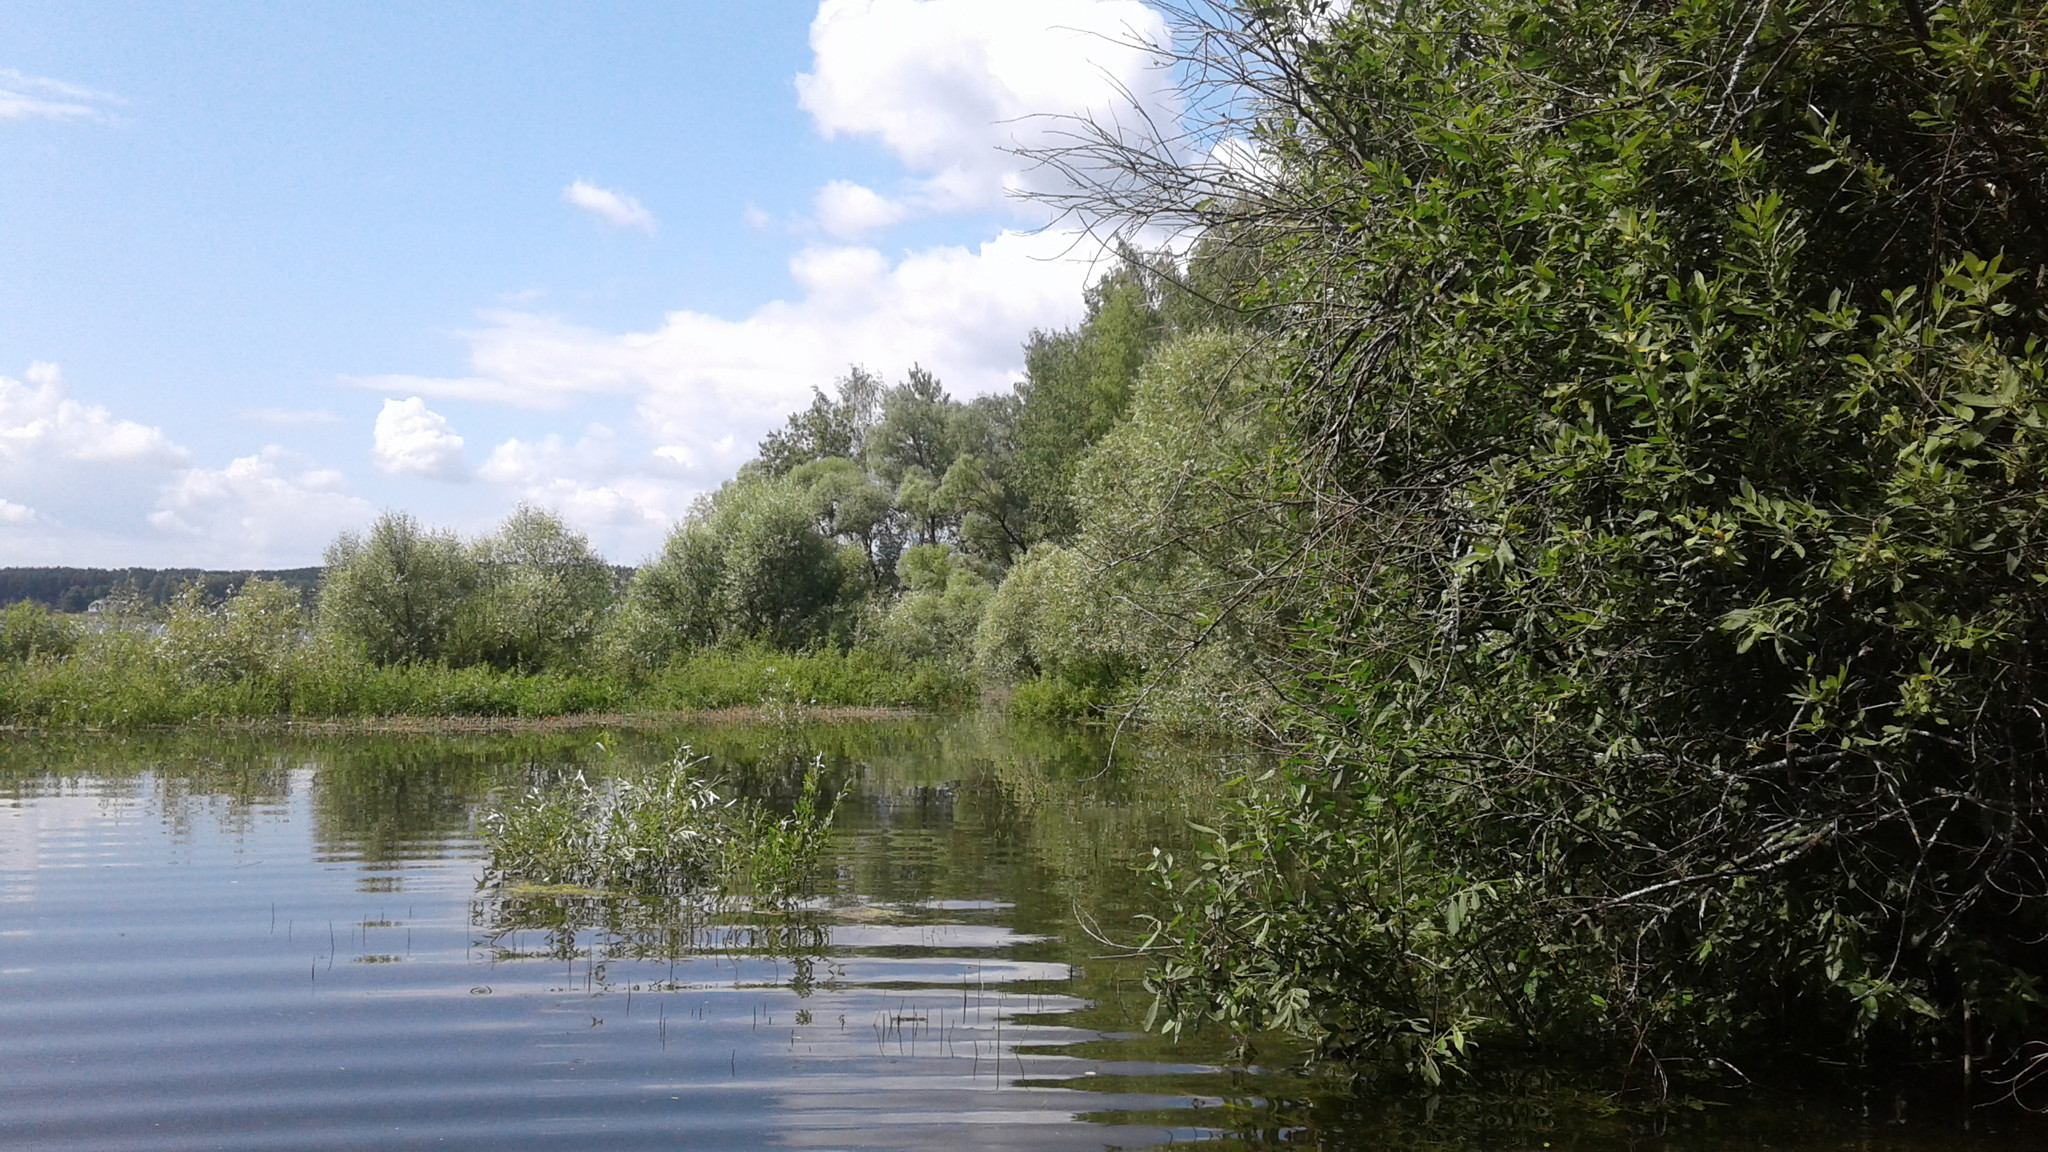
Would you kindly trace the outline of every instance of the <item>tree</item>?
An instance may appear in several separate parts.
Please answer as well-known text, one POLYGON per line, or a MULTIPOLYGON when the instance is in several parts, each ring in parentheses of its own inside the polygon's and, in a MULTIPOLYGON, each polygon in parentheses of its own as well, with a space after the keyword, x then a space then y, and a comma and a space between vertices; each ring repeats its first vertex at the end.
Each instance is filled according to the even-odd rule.
POLYGON ((1259 253, 1244 303, 1264 314, 1289 379, 1290 470, 1268 497, 1298 528, 1273 551, 1271 596, 1301 621, 1290 678, 1306 708, 1301 756, 1282 789, 1255 792, 1198 869, 1166 863, 1180 948, 1154 978, 1168 1019, 1294 1028, 1338 1055, 1387 1060, 1431 1083, 1475 1051, 1594 1052, 1668 1076, 1679 1070, 1819 1059, 1896 1067, 1957 1058, 1994 1068, 2040 1028, 2048 906, 2048 724, 2038 706, 2048 589, 2043 300, 2048 300, 2048 20, 2037 5, 1985 0, 1943 6, 1711 0, 1674 9, 1492 0, 1379 6, 1285 3, 1183 9, 1187 69, 1222 85, 1217 107, 1248 112, 1200 131, 1250 147, 1257 163, 1196 162, 1105 133, 1052 159, 1090 187, 1078 207, 1153 226, 1182 222, 1259 253))
POLYGON ((864 555, 835 544, 820 531, 810 493, 790 480, 745 474, 703 499, 670 535, 657 561, 640 569, 629 590, 624 627, 629 645, 644 661, 660 662, 692 647, 756 640, 780 647, 797 647, 825 640, 842 625, 863 584, 864 555))
POLYGON ((426 531, 410 514, 388 512, 380 516, 365 534, 344 533, 327 549, 318 616, 320 626, 378 664, 414 663, 444 658, 458 622, 480 584, 477 564, 454 533, 426 531))
POLYGON ((782 476, 803 465, 828 458, 857 458, 864 454, 867 432, 872 428, 883 386, 879 378, 855 365, 835 384, 836 400, 814 388, 811 405, 789 417, 784 428, 772 433, 761 442, 755 459, 770 476, 782 476))
POLYGON ((814 461, 789 473, 789 482, 803 490, 815 514, 820 532, 826 536, 848 541, 858 547, 866 561, 868 581, 877 588, 893 585, 896 559, 902 548, 902 529, 895 505, 895 494, 883 480, 869 473, 858 461, 839 456, 814 461))
POLYGON ((618 581, 609 565, 593 550, 586 535, 572 531, 554 512, 521 504, 494 533, 472 547, 480 585, 462 621, 460 644, 464 657, 501 668, 529 671, 581 661, 613 601, 618 581))
POLYGON ((1037 516, 1039 537, 1064 541, 1078 529, 1079 515, 1070 488, 1082 453, 1124 417, 1139 371, 1164 333, 1157 280, 1127 248, 1115 266, 1085 291, 1086 316, 1078 328, 1056 332, 1033 331, 1026 345, 1026 379, 1018 388, 1018 490, 1037 516))
POLYGON ((958 407, 932 373, 913 365, 903 383, 882 392, 879 418, 867 441, 866 453, 870 466, 889 481, 898 481, 912 468, 918 469, 931 476, 942 476, 958 450, 950 434, 952 411, 958 407))
POLYGON ((1284 642, 1270 607, 1260 599, 1270 540, 1288 537, 1288 517, 1266 504, 1268 458, 1281 433, 1267 406, 1277 391, 1267 360, 1238 336, 1198 331, 1162 344, 1140 374, 1125 418, 1094 443, 1078 461, 1072 489, 1080 523, 1067 545, 1037 544, 1003 583, 981 629, 983 673, 1001 682, 1041 677, 1064 683, 1097 708, 1154 719, 1244 728, 1270 724, 1276 701, 1260 677, 1284 642))

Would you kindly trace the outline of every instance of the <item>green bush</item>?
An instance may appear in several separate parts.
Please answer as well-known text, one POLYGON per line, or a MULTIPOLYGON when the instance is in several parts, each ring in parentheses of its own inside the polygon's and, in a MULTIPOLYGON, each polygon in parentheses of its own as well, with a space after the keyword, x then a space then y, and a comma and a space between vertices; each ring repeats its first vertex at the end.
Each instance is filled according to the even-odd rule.
POLYGON ((408 663, 446 658, 458 627, 482 578, 475 558, 454 533, 428 531, 411 515, 387 512, 363 535, 345 533, 327 549, 319 610, 320 628, 379 664, 408 663))
POLYGON ((0 612, 0 661, 16 662, 61 658, 70 654, 77 646, 80 630, 75 622, 64 616, 50 612, 44 605, 30 601, 19 601, 0 612))
POLYGON ((1290 672, 1309 735, 1293 770, 1258 788, 1204 856, 1159 863, 1173 905, 1155 985, 1166 1020, 1284 1028, 1431 1083, 1488 1055, 1626 1067, 1656 1083, 1723 1070, 1853 1068, 2000 1067, 2047 1025, 2048 842, 2041 622, 2048 619, 2048 320, 2048 19, 2037 5, 1988 0, 1942 5, 1696 3, 1655 11, 1624 3, 1491 0, 1342 9, 1311 3, 1246 6, 1204 43, 1214 64, 1260 92, 1265 176, 1194 207, 1264 261, 1252 303, 1279 319, 1291 459, 1266 501, 1297 528, 1266 551, 1269 595, 1299 621, 1290 672))
POLYGON ((617 580, 609 565, 592 548, 586 536, 572 531, 553 512, 522 505, 491 535, 470 546, 477 570, 477 591, 466 600, 449 646, 456 663, 486 663, 495 668, 531 672, 546 668, 569 668, 584 663, 616 596, 617 580))
POLYGON ((823 796, 821 761, 814 761, 802 777, 791 812, 777 815, 757 802, 724 798, 702 773, 702 762, 685 750, 664 767, 633 776, 592 781, 580 773, 568 780, 533 787, 494 802, 478 820, 490 856, 485 883, 501 889, 519 884, 574 887, 596 894, 684 898, 725 893, 749 896, 756 906, 783 906, 808 892, 836 811, 836 802, 823 796))

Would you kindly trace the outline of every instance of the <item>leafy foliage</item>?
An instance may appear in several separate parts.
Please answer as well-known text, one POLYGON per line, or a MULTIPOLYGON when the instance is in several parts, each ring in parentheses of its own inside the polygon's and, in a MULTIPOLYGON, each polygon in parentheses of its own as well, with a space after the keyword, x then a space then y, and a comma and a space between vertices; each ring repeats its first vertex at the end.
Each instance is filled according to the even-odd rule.
POLYGON ((584 659, 614 599, 618 581, 610 567, 592 547, 585 535, 571 531, 555 513, 523 505, 493 534, 472 548, 478 568, 478 591, 466 607, 459 646, 465 658, 501 668, 534 671, 545 667, 571 667, 584 659))
POLYGON ((658 663, 692 647, 755 640, 786 648, 819 641, 832 634, 848 585, 857 581, 866 564, 819 531, 809 494, 792 480, 742 476, 700 502, 687 519, 672 532, 658 560, 640 570, 629 589, 623 644, 640 658, 658 663))
POLYGON ((999 587, 976 640, 982 672, 997 682, 1044 681, 1021 689, 1020 709, 1039 714, 1100 710, 1210 725, 1256 726, 1275 704, 1257 676, 1283 641, 1273 615, 1258 598, 1267 590, 1259 567, 1272 539, 1289 537, 1285 515, 1262 503, 1280 430, 1267 408, 1277 392, 1258 350, 1238 336, 1199 330, 1159 346, 1135 387, 1126 419, 1109 430, 1079 461, 1074 486, 1084 516, 1070 543, 1038 545, 999 587))
POLYGON ((567 780, 532 787, 497 802, 478 819, 490 856, 484 884, 565 886, 605 893, 683 897, 730 892, 751 895, 759 904, 783 905, 806 892, 828 838, 837 803, 823 797, 822 762, 814 762, 804 775, 791 812, 777 816, 757 802, 724 798, 701 772, 703 761, 683 751, 665 766, 641 774, 591 781, 580 772, 567 780))
POLYGON ((67 617, 53 613, 41 604, 24 600, 8 606, 0 615, 0 661, 25 661, 62 658, 74 652, 79 639, 77 625, 67 617))
POLYGON ((379 664, 431 661, 448 655, 459 621, 481 578, 474 560, 454 533, 428 531, 411 515, 386 512, 362 535, 344 533, 327 549, 319 612, 321 627, 379 664))
POLYGON ((1294 769, 1245 791, 1244 809, 1201 858, 1158 861, 1177 908, 1161 935, 1174 949, 1154 980, 1166 1020, 1286 1028, 1433 1083, 1482 1051, 1572 1053, 1648 1080, 1819 1057, 1894 1068, 1965 1057, 1982 1070, 2016 1058, 2043 1018, 2047 725, 2038 705, 2045 570, 2043 275, 2048 144, 2039 7, 1991 0, 1942 6, 1702 0, 1652 12, 1617 2, 1374 6, 1280 3, 1184 14, 1202 67, 1229 87, 1261 152, 1257 172, 1189 171, 1173 156, 1126 156, 1131 182, 1099 190, 1111 209, 1184 212, 1259 254, 1248 304, 1273 320, 1291 380, 1293 471, 1268 493, 1272 508, 1298 510, 1297 579, 1272 582, 1273 603, 1303 614, 1292 670, 1311 735, 1294 769), (1192 185, 1228 190, 1194 205, 1172 199, 1192 185))
POLYGON ((206 681, 237 681, 265 675, 278 676, 287 670, 306 624, 298 590, 280 582, 252 577, 222 604, 208 605, 201 585, 189 584, 173 601, 158 656, 187 674, 206 681))

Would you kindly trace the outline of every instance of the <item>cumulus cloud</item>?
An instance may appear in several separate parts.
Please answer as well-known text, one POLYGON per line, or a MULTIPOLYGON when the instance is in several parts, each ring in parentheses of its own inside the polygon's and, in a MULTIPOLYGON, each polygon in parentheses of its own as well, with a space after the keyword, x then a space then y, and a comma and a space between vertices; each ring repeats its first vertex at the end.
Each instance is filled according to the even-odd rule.
POLYGON ((146 520, 158 532, 189 540, 188 549, 204 556, 204 563, 214 566, 253 566, 304 561, 317 555, 338 532, 367 521, 375 512, 369 503, 348 493, 343 475, 275 445, 252 455, 235 459, 222 469, 194 468, 184 470, 160 494, 157 508, 146 520))
POLYGON ((272 446, 217 469, 194 465, 189 453, 156 428, 119 418, 102 406, 72 398, 56 365, 37 363, 19 380, 0 376, 0 527, 12 562, 123 565, 273 566, 309 563, 337 530, 365 521, 375 510, 347 492, 342 475, 272 446))
POLYGON ((565 201, 619 228, 637 230, 652 235, 656 229, 656 222, 652 213, 633 197, 578 179, 562 191, 565 201))
POLYGON ((477 473, 479 480, 506 487, 513 498, 553 508, 615 556, 629 557, 653 554, 671 525, 686 512, 694 489, 680 480, 678 468, 658 453, 649 454, 631 445, 612 428, 594 423, 573 443, 553 433, 533 442, 516 438, 497 444, 477 473))
POLYGON ((84 404, 70 398, 57 365, 36 361, 25 374, 27 382, 0 376, 0 467, 23 471, 39 466, 71 464, 162 466, 182 462, 186 455, 157 428, 115 418, 105 407, 84 404))
POLYGON ((909 207, 904 202, 889 199, 862 185, 850 181, 833 180, 820 189, 814 200, 814 213, 821 230, 836 239, 852 240, 872 231, 898 222, 909 214, 909 207))
POLYGON ((848 135, 877 139, 920 178, 903 202, 932 211, 987 206, 1042 179, 1013 150, 1046 146, 1071 129, 1071 117, 1085 116, 1106 124, 1172 122, 1176 105, 1170 78, 1149 46, 1163 41, 1166 31, 1160 14, 1137 0, 1036 0, 1030 3, 992 3, 987 0, 823 0, 810 30, 814 67, 797 79, 800 104, 826 138, 848 135))
MULTIPOLYGON (((1070 323, 1091 268, 1071 256, 1074 236, 1007 232, 977 247, 935 247, 892 261, 875 249, 858 246, 812 246, 793 256, 789 269, 800 290, 795 300, 771 302, 736 320, 690 311, 671 312, 653 332, 612 334, 529 313, 487 313, 485 328, 469 333, 471 373, 458 378, 403 378, 418 396, 494 401, 529 408, 565 407, 594 395, 632 396, 640 432, 695 485, 713 485, 742 463, 761 434, 855 362, 894 374, 915 361, 932 370, 958 395, 1004 389, 1016 379, 1022 340, 1032 329, 1070 323)), ((417 400, 387 401, 379 436, 389 416, 394 444, 401 428, 431 431, 436 445, 454 435, 417 400)))
POLYGON ((73 399, 56 365, 36 362, 20 380, 0 375, 0 498, 15 507, 35 510, 33 521, 12 512, 5 517, 9 525, 54 527, 66 524, 136 522, 160 486, 190 459, 160 429, 114 416, 106 407, 73 399))
POLYGON ((419 396, 402 399, 386 399, 373 427, 372 458, 378 468, 390 475, 442 479, 460 478, 466 471, 463 458, 464 439, 454 431, 445 418, 429 409, 419 396))
POLYGON ((41 119, 50 120, 80 120, 102 118, 106 106, 120 102, 110 94, 56 80, 31 76, 10 68, 0 68, 0 121, 41 119))

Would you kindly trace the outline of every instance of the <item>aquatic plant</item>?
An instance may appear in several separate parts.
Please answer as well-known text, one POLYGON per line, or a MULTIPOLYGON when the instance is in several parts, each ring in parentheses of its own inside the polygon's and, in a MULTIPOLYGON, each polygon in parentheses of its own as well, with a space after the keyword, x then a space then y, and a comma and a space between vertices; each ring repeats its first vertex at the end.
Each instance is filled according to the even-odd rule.
POLYGON ((703 771, 706 760, 683 750, 665 764, 645 774, 592 780, 581 771, 561 782, 534 785, 491 806, 478 820, 490 855, 482 886, 500 888, 545 886, 575 894, 655 896, 739 895, 765 906, 785 906, 805 892, 829 833, 837 802, 823 798, 822 759, 814 759, 803 776, 792 811, 780 815, 757 801, 723 796, 703 771))

